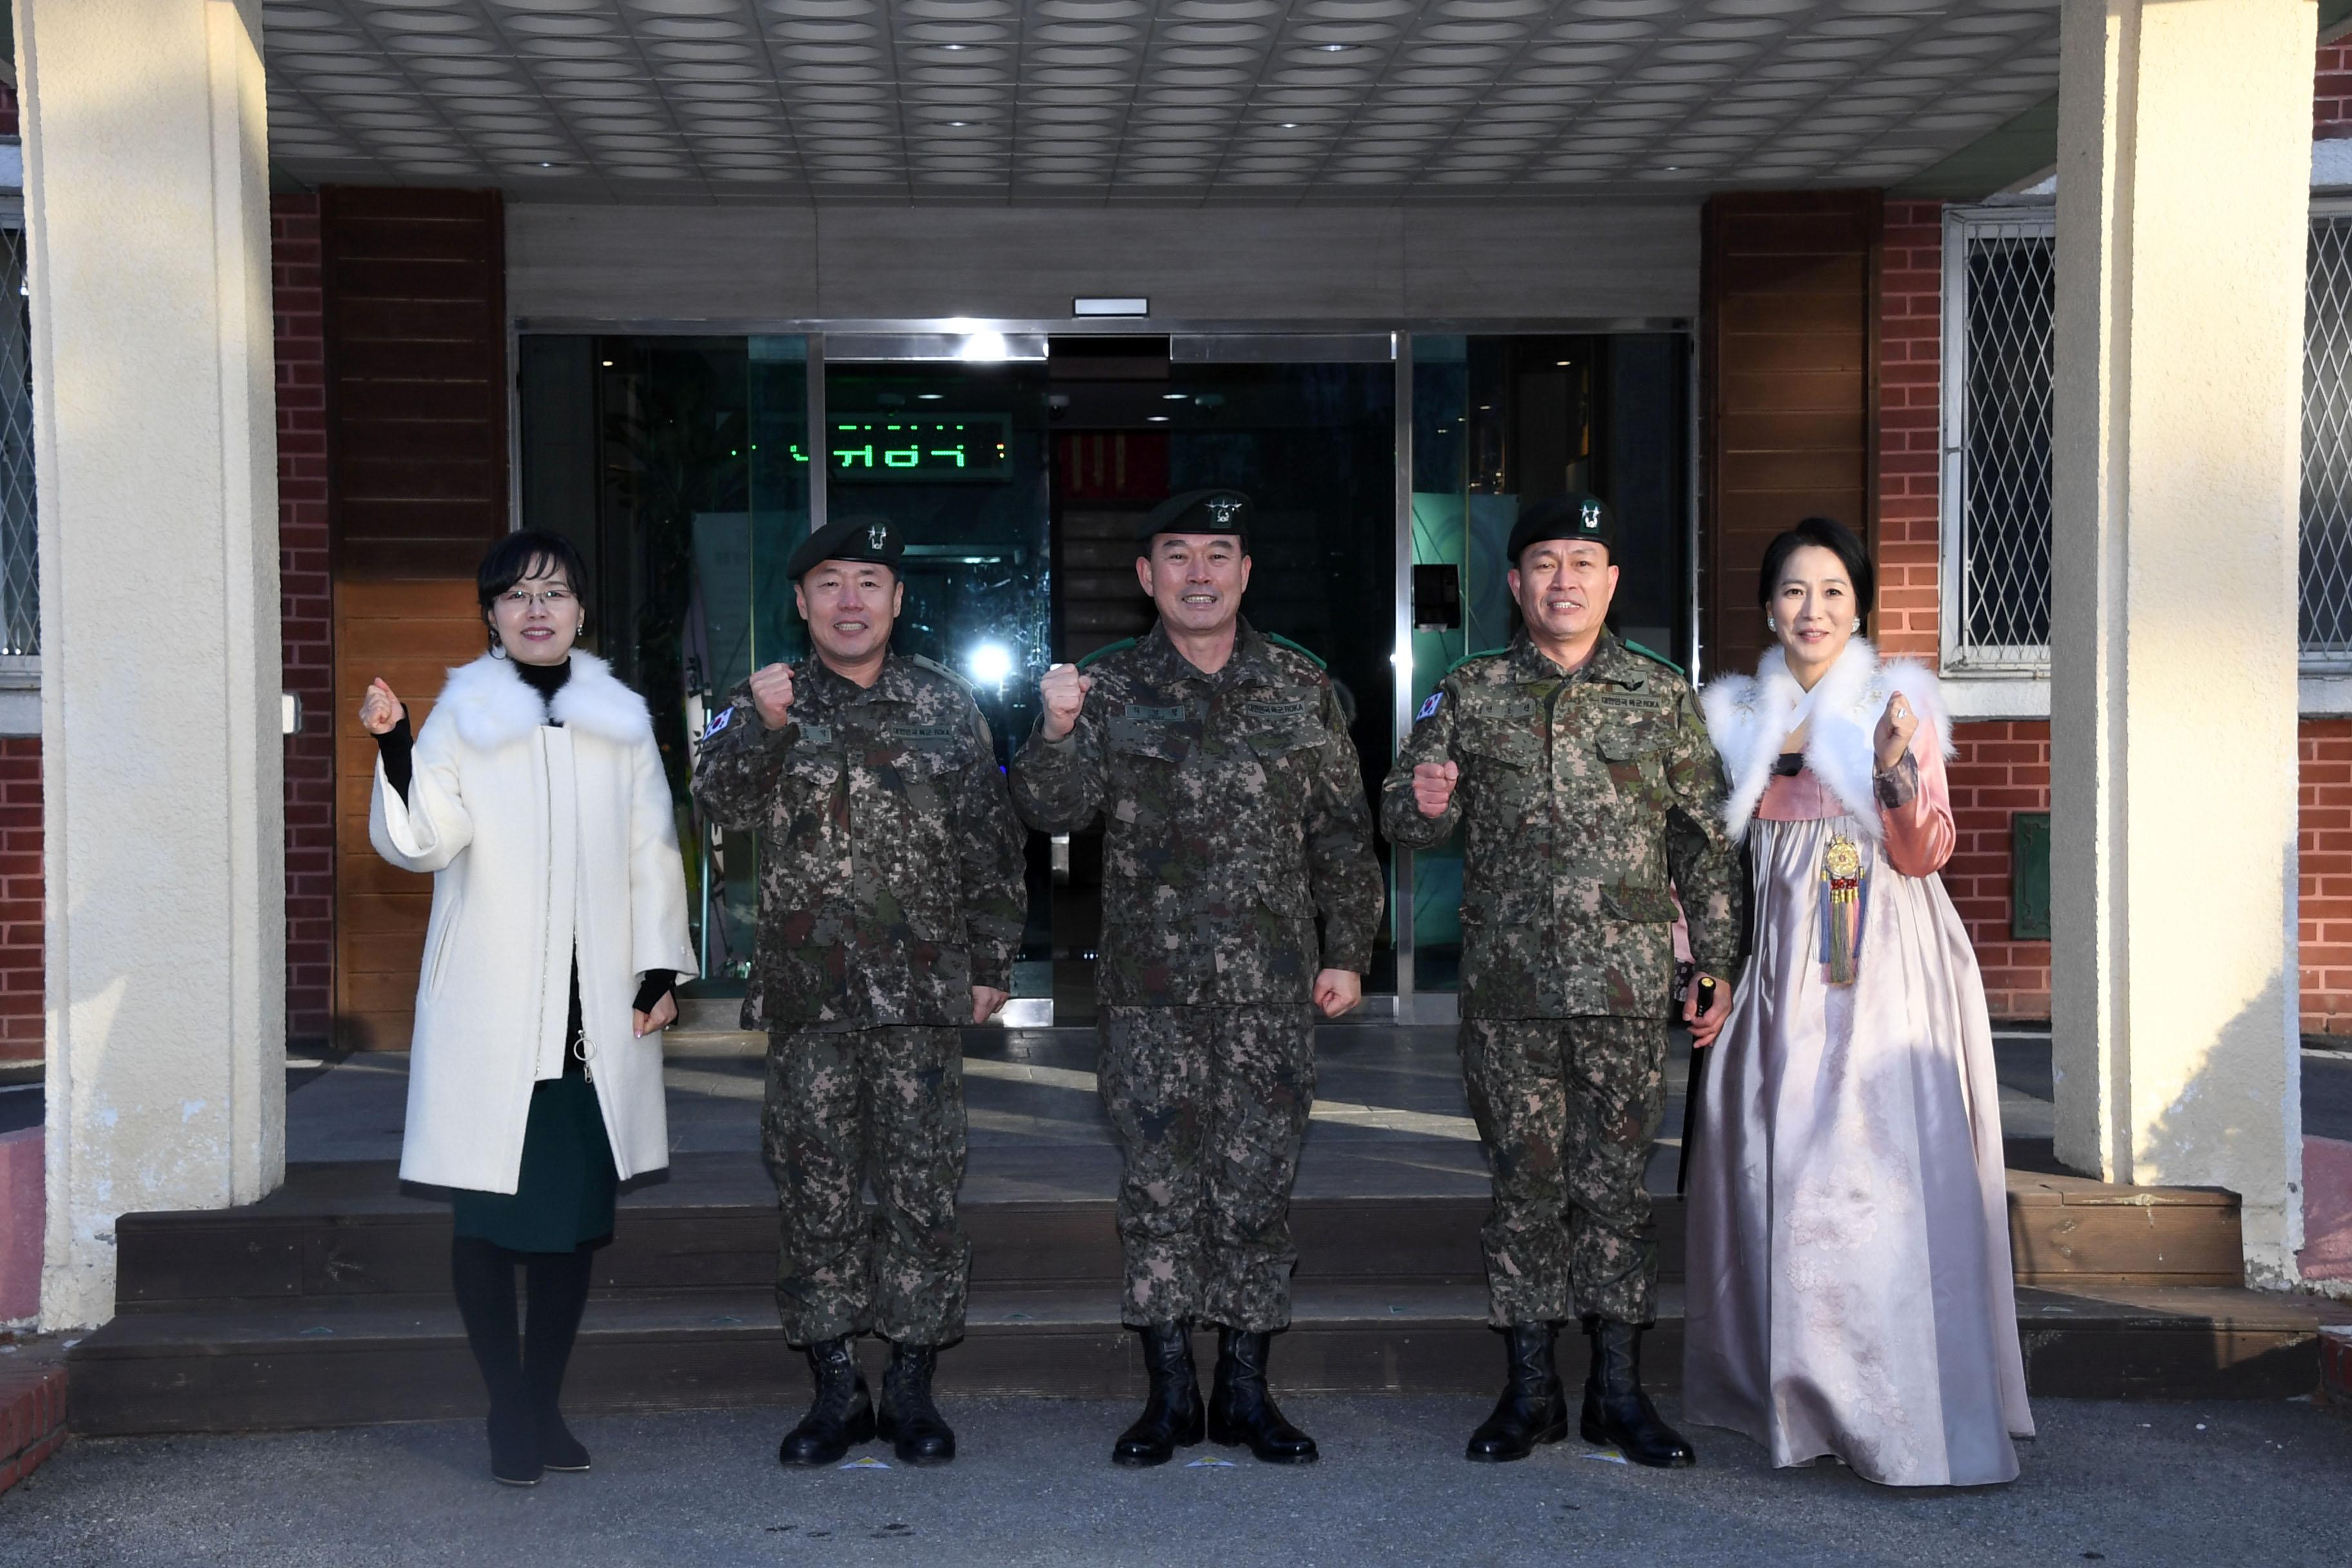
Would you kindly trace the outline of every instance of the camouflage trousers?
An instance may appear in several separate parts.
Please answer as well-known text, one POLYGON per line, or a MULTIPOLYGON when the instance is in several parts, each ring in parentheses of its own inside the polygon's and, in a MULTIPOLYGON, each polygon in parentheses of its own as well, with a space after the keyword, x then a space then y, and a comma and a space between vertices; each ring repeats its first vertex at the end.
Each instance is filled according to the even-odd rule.
POLYGON ((933 1347, 962 1336, 971 1247, 956 1213, 967 1151, 961 1030, 954 1027, 892 1026, 838 1032, 778 1031, 771 1036, 762 1126, 763 1152, 780 1197, 781 1241, 776 1298, 785 1339, 795 1347, 873 1330, 896 1342, 933 1347), (869 1211, 863 1195, 869 1183, 879 1202, 869 1211))
POLYGON ((1469 1100, 1492 1172, 1493 1209, 1481 1233, 1490 1291, 1490 1320, 1496 1327, 1567 1321, 1583 1313, 1642 1326, 1653 1321, 1657 1268, 1655 1233, 1643 1176, 1663 1112, 1667 1025, 1662 1021, 1618 1016, 1536 1020, 1464 1019, 1458 1040, 1469 1100))
POLYGON ((1290 1322, 1290 1277, 1297 1260, 1289 1232, 1289 1202, 1314 1091, 1313 1027, 1308 1007, 1297 1006, 1105 1006, 1098 1024, 1100 1094, 1121 1145, 1123 1164, 1116 1213, 1124 1261, 1123 1322, 1131 1326, 1191 1320, 1251 1331, 1280 1331, 1290 1322))

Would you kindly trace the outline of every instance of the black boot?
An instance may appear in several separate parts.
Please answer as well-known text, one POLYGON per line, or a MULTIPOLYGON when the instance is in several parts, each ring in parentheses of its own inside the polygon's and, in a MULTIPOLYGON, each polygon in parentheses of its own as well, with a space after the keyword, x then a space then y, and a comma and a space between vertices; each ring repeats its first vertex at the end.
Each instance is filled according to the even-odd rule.
POLYGON ((1150 1388, 1144 1412, 1116 1441, 1112 1456, 1114 1464, 1139 1468, 1168 1463, 1177 1447, 1196 1446, 1203 1437, 1204 1417, 1189 1335, 1181 1323, 1160 1323, 1140 1330, 1150 1388))
POLYGON ((1206 1420, 1207 1436, 1221 1446, 1246 1445, 1260 1461, 1281 1464, 1312 1463, 1319 1457, 1314 1440, 1286 1419, 1272 1400, 1266 1383, 1269 1334, 1221 1328, 1213 1388, 1206 1420))
POLYGON ((875 1417, 867 1388, 849 1339, 842 1337, 812 1344, 805 1351, 814 1382, 814 1397, 809 1411, 780 1445, 778 1462, 789 1466, 823 1466, 840 1462, 852 1444, 867 1441, 875 1436, 875 1417))
POLYGON ((1566 1400, 1554 1362, 1554 1326, 1548 1323, 1515 1324, 1507 1331, 1508 1373, 1506 1386, 1491 1415, 1471 1435, 1465 1456, 1473 1461, 1501 1462, 1528 1458, 1536 1445, 1559 1441, 1567 1433, 1566 1400))
POLYGON ((1592 1356, 1584 1394, 1580 1433, 1588 1443, 1614 1445, 1630 1462, 1653 1468, 1677 1468, 1696 1465, 1695 1450, 1682 1436, 1663 1421, 1641 1386, 1639 1363, 1640 1327, 1606 1319, 1588 1318, 1585 1325, 1591 1339, 1592 1356))
POLYGON ((504 1485, 538 1485, 543 1467, 523 1372, 516 1314, 515 1254, 479 1238, 460 1237, 452 1241, 452 1283, 457 1303, 489 1398, 488 1434, 493 1478, 504 1485))
POLYGON ((935 1407, 930 1386, 937 1356, 936 1348, 894 1342, 885 1375, 881 1409, 874 1426, 877 1436, 893 1441, 898 1459, 910 1466, 946 1464, 955 1458, 955 1436, 935 1407))
POLYGON ((586 1302, 593 1267, 593 1249, 584 1246, 568 1253, 526 1255, 529 1294, 524 1328, 523 1371, 542 1464, 548 1471, 585 1472, 591 1468, 590 1454, 569 1430, 559 1409, 562 1385, 586 1302))

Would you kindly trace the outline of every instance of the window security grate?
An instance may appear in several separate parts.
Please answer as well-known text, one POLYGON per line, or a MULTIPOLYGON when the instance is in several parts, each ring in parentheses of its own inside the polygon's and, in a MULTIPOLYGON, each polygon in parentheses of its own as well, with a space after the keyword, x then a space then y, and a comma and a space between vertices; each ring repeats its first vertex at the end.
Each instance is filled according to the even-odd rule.
POLYGON ((1945 259, 1944 476, 1944 661, 1947 668, 2028 673, 2047 668, 2051 584, 2054 215, 2047 209, 1953 208, 1947 212, 1945 259))

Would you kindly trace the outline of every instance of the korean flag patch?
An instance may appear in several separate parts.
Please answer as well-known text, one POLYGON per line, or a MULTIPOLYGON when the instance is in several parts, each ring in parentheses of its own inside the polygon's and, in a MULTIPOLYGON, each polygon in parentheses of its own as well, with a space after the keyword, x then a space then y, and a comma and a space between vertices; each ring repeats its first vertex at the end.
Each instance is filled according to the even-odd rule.
POLYGON ((727 728, 732 718, 735 709, 731 704, 721 709, 711 718, 701 735, 699 743, 707 743, 727 728))
POLYGON ((1438 711, 1443 700, 1444 693, 1442 689, 1432 693, 1417 712, 1415 719, 1416 723, 1428 719, 1438 711))

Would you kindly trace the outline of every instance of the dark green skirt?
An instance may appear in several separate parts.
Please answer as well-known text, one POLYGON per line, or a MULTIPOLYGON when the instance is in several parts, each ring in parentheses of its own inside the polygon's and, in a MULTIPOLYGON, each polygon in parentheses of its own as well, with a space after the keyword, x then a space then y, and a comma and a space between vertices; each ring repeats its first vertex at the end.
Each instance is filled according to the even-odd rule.
POLYGON ((575 1075, 537 1082, 533 1090, 517 1192, 511 1195, 464 1189, 454 1192, 455 1234, 520 1252, 566 1252, 612 1236, 618 1175, 593 1086, 583 1077, 575 1075))

